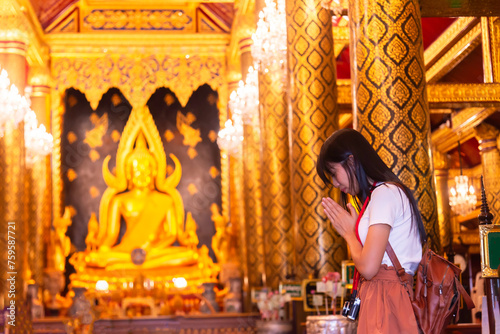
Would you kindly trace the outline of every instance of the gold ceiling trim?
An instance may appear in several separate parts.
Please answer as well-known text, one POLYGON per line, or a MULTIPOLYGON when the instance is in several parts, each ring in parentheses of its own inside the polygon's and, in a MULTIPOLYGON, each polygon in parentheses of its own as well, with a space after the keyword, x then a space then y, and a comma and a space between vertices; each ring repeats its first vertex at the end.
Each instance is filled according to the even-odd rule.
POLYGON ((428 100, 431 107, 446 106, 452 108, 479 107, 500 106, 500 83, 485 83, 483 84, 439 84, 427 85, 428 100))
POLYGON ((479 22, 477 18, 473 17, 460 17, 453 22, 432 44, 428 46, 424 52, 424 56, 425 66, 427 69, 431 66, 437 61, 438 61, 442 54, 448 51, 457 41, 461 37, 473 28, 479 22))
MULTIPOLYGON (((427 85, 428 102, 431 108, 438 108, 441 110, 445 108, 488 107, 495 106, 500 106, 500 83, 486 83, 482 84, 431 84, 427 85)), ((339 105, 348 106, 352 104, 352 100, 350 80, 337 80, 338 90, 338 101, 339 105)))
POLYGON ((225 56, 226 49, 230 38, 228 34, 159 34, 117 33, 96 34, 86 33, 65 33, 63 34, 53 34, 47 35, 47 41, 50 46, 52 57, 65 57, 72 56, 76 57, 97 56, 104 54, 117 53, 126 54, 137 51, 144 53, 156 53, 167 52, 174 56, 193 54, 195 51, 197 55, 225 56))
POLYGON ((166 3, 171 4, 204 3, 234 3, 234 0, 189 0, 189 2, 185 0, 169 0, 168 2, 164 0, 146 0, 148 1, 140 0, 79 0, 87 6, 97 7, 98 6, 102 7, 103 6, 129 8, 137 8, 141 7, 148 8, 164 8, 166 3))
POLYGON ((462 38, 455 44, 430 67, 426 72, 426 79, 428 83, 434 83, 444 76, 477 47, 481 42, 481 25, 478 23, 462 38))

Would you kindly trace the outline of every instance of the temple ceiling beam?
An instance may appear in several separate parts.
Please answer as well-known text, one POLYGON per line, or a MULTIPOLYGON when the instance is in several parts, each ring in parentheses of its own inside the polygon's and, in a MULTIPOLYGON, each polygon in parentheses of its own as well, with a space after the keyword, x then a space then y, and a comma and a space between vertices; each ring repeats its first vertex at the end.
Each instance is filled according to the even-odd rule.
MULTIPOLYGON (((474 107, 500 107, 500 84, 496 83, 486 83, 484 84, 431 84, 427 86, 428 102, 431 108, 452 108, 456 109, 474 107)), ((339 104, 345 107, 349 107, 352 102, 350 80, 339 80, 338 87, 339 92, 338 94, 339 104)))
POLYGON ((446 51, 441 55, 439 53, 439 57, 432 66, 428 67, 426 66, 426 79, 428 83, 435 83, 445 75, 464 59, 468 55, 481 43, 481 26, 478 22, 461 38, 455 42, 451 39, 449 43, 439 43, 442 44, 441 50, 446 51))

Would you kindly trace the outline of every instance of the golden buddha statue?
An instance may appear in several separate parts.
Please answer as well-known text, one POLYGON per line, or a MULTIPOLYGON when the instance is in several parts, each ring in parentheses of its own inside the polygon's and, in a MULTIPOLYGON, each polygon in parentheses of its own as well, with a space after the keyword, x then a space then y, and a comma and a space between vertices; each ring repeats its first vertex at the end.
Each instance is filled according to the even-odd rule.
POLYGON ((133 112, 125 128, 118 149, 116 163, 116 176, 109 171, 108 164, 110 157, 106 157, 103 164, 103 176, 108 187, 101 198, 99 213, 99 222, 97 226, 95 215, 90 218, 86 252, 75 253, 70 261, 75 267, 80 278, 94 275, 95 279, 103 279, 102 275, 110 276, 114 273, 120 277, 128 276, 128 281, 133 280, 133 272, 151 270, 157 276, 162 274, 166 278, 180 275, 194 279, 215 279, 219 269, 209 257, 206 246, 197 249, 196 223, 189 212, 185 223, 183 200, 176 188, 180 180, 181 167, 177 158, 171 154, 175 167, 171 175, 166 176, 166 158, 162 143, 152 117, 147 110, 140 112, 133 112), (122 219, 125 223, 126 228, 124 232, 120 232, 122 219))

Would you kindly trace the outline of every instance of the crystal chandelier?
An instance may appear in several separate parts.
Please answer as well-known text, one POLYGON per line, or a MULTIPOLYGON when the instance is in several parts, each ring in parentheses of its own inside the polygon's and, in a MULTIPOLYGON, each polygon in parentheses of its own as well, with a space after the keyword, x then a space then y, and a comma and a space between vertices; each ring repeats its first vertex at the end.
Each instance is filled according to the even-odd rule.
POLYGON ((225 127, 219 131, 217 142, 220 148, 226 150, 230 155, 234 155, 236 156, 240 154, 240 147, 243 140, 243 125, 240 117, 233 115, 233 120, 229 119, 225 122, 225 127))
POLYGON ((467 176, 462 174, 462 165, 461 158, 460 141, 458 144, 458 150, 460 169, 460 175, 455 177, 455 187, 450 188, 450 194, 451 194, 449 203, 453 211, 457 214, 462 216, 466 215, 474 210, 476 205, 477 200, 474 188, 472 184, 469 187, 469 181, 467 176))
POLYGON ((238 89, 230 94, 229 107, 233 114, 237 114, 241 117, 243 124, 251 125, 256 123, 258 119, 259 92, 258 85, 258 72, 251 66, 246 77, 246 82, 240 81, 238 89))
POLYGON ((30 109, 24 118, 24 135, 26 151, 26 165, 31 166, 42 157, 43 157, 51 153, 53 148, 53 136, 47 132, 45 126, 42 124, 38 127, 36 115, 34 111, 30 109))
POLYGON ((277 4, 272 0, 265 0, 265 6, 259 14, 256 31, 252 36, 253 43, 251 47, 251 52, 257 68, 260 72, 267 72, 272 71, 272 73, 278 73, 285 77, 286 72, 287 46, 286 33, 287 29, 286 24, 285 0, 277 0, 277 4))
POLYGON ((11 84, 6 70, 2 69, 0 73, 0 137, 3 137, 6 131, 16 128, 19 123, 23 120, 25 115, 30 109, 29 102, 25 97, 20 95, 16 86, 11 84))

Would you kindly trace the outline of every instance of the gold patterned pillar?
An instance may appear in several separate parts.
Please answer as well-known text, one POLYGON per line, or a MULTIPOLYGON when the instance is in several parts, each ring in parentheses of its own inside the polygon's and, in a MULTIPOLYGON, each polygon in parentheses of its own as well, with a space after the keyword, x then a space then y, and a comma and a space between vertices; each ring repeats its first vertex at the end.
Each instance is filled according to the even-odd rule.
POLYGON ((290 75, 291 121, 291 146, 292 166, 291 170, 292 190, 293 223, 297 232, 295 243, 298 278, 304 278, 317 270, 323 275, 330 271, 341 271, 341 261, 346 258, 346 244, 333 230, 321 209, 321 200, 327 193, 327 189, 317 175, 315 165, 322 144, 338 127, 339 112, 337 102, 336 69, 332 29, 332 19, 331 12, 323 8, 319 0, 304 0, 300 1, 288 0, 286 4, 287 17, 288 65, 290 75))
POLYGON ((277 289, 280 280, 284 280, 286 275, 294 271, 294 257, 295 251, 293 222, 292 218, 289 143, 289 120, 285 89, 282 84, 282 78, 275 72, 259 73, 259 95, 262 147, 262 172, 261 176, 262 188, 262 210, 265 252, 266 285, 277 289))
POLYGON ((490 210, 493 215, 493 224, 500 224, 500 154, 499 150, 500 144, 500 131, 493 126, 485 123, 483 123, 474 129, 475 135, 479 141, 479 148, 481 156, 483 174, 486 197, 490 210))
POLYGON ((487 83, 500 83, 500 17, 482 17, 481 20, 482 42, 483 58, 484 80, 487 83))
POLYGON ((351 72, 353 96, 354 127, 362 133, 373 146, 384 161, 393 171, 413 192, 419 206, 425 226, 433 248, 440 250, 440 235, 437 214, 435 188, 430 153, 430 131, 429 110, 427 102, 420 10, 418 0, 354 0, 349 2, 349 12, 351 39, 351 72))
POLYGON ((437 191, 436 196, 437 212, 440 236, 440 242, 443 248, 445 248, 453 241, 450 217, 451 209, 449 203, 448 174, 448 163, 446 154, 439 151, 434 147, 432 147, 434 167, 434 177, 437 191))
MULTIPOLYGON (((28 208, 28 218, 27 223, 29 227, 28 243, 28 261, 32 276, 35 282, 41 287, 43 282, 43 271, 46 266, 45 259, 46 239, 49 234, 51 223, 52 194, 51 187, 52 182, 50 165, 50 154, 49 156, 41 158, 33 164, 28 166, 26 175, 28 208)), ((44 70, 39 68, 31 68, 29 82, 32 88, 31 101, 31 107, 37 116, 38 124, 43 124, 50 134, 50 88, 48 84, 49 79, 44 70)))
MULTIPOLYGON (((258 116, 253 118, 253 122, 244 126, 243 158, 244 170, 245 215, 246 229, 245 237, 247 272, 247 289, 262 285, 262 275, 265 271, 264 256, 262 211, 261 167, 262 165, 261 156, 261 148, 258 109, 256 108, 255 112, 258 116)), ((254 63, 250 51, 251 40, 243 39, 240 43, 242 74, 245 81, 249 68, 254 63)), ((251 299, 247 298, 247 308, 251 299)))
MULTIPOLYGON (((0 201, 1 205, 0 240, 1 267, 0 272, 0 294, 6 306, 15 304, 15 318, 8 320, 13 320, 15 325, 9 328, 9 333, 25 333, 30 331, 31 325, 27 312, 25 290, 27 253, 25 253, 27 228, 25 218, 24 180, 25 175, 24 138, 24 123, 20 122, 16 128, 6 132, 0 140, 0 201), (9 249, 14 257, 7 259, 9 249)), ((0 28, 0 67, 8 72, 10 82, 18 88, 19 92, 23 95, 26 83, 26 58, 28 45, 27 22, 21 10, 13 3, 4 3, 0 7, 0 20, 2 24, 0 28)))

